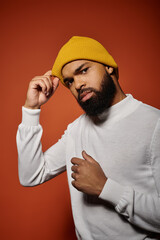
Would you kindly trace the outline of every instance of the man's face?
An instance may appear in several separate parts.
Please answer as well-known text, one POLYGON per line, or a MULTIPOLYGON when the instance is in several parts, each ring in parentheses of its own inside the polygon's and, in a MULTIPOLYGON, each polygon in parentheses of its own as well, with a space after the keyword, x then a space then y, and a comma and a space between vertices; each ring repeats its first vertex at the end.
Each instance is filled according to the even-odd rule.
POLYGON ((62 74, 64 79, 64 81, 67 86, 85 112, 90 116, 95 116, 103 112, 104 110, 112 105, 112 102, 116 92, 116 88, 113 81, 111 77, 107 72, 105 66, 99 63, 91 61, 85 60, 78 60, 70 63, 66 64, 62 70, 62 74))

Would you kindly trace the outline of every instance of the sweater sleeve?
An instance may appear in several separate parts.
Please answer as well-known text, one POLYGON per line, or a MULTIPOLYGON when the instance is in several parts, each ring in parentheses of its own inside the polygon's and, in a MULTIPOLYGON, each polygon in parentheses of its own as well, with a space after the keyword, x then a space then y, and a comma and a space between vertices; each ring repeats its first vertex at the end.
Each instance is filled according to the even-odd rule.
POLYGON ((123 186, 119 183, 111 179, 108 179, 99 197, 110 202, 114 206, 116 211, 120 214, 124 216, 129 222, 141 228, 151 232, 160 233, 160 120, 159 120, 154 132, 151 143, 150 150, 150 163, 156 191, 154 195, 152 194, 139 192, 135 191, 133 187, 127 186, 123 186))
POLYGON ((16 140, 17 140, 18 158, 18 163, 19 177, 20 183, 24 186, 34 186, 42 183, 52 178, 57 175, 66 170, 65 161, 65 149, 66 143, 65 145, 66 137, 67 133, 65 133, 59 141, 45 152, 43 154, 41 144, 42 128, 39 122, 40 109, 33 110, 27 109, 23 107, 22 110, 22 122, 18 128, 16 140))

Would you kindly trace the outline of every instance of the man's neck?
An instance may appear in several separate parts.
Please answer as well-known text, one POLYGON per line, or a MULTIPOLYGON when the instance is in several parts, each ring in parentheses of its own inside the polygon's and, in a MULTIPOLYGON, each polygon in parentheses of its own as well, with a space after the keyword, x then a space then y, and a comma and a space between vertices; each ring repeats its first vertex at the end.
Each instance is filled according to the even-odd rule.
POLYGON ((126 97, 125 93, 121 90, 117 91, 117 93, 115 95, 111 105, 112 106, 123 100, 125 97, 126 99, 126 97))

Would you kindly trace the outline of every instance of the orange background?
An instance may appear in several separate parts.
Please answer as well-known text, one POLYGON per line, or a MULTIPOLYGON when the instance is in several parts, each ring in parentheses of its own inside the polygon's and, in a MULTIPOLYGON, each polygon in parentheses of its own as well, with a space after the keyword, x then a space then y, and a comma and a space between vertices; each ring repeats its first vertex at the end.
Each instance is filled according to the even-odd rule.
MULTIPOLYGON (((159 14, 160 0, 111 0, 100 0, 72 1, 68 0, 48 1, 33 1, 29 0, 23 1, 1 1, 0 14, 1 36, 0 52, 1 58, 0 68, 1 98, 1 165, 0 182, 1 186, 0 197, 0 239, 5 240, 15 239, 18 240, 54 240, 75 239, 74 228, 72 217, 66 173, 40 186, 29 188, 22 187, 19 183, 17 165, 17 154, 15 138, 18 125, 21 121, 21 107, 24 103, 29 82, 34 76, 43 74, 51 68, 60 47, 73 35, 82 35, 95 38, 101 42, 109 51, 112 54, 119 66, 120 78, 120 82, 122 87, 126 93, 132 93, 133 96, 155 107, 160 108, 159 93, 160 87, 159 74, 160 36, 159 25, 160 21, 159 14)), ((44 131, 42 141, 44 150, 56 142, 60 137, 68 124, 81 114, 82 112, 76 102, 67 90, 61 85, 52 99, 42 108, 41 121, 44 131)))

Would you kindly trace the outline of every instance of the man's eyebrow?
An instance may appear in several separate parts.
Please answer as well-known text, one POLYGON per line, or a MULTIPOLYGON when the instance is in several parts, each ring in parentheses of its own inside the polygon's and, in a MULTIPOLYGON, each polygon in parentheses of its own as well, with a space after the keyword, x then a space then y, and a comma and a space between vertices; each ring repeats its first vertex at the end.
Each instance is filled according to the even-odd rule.
POLYGON ((80 72, 81 69, 87 64, 89 63, 87 62, 86 62, 81 65, 76 69, 75 68, 74 75, 75 75, 80 72))

